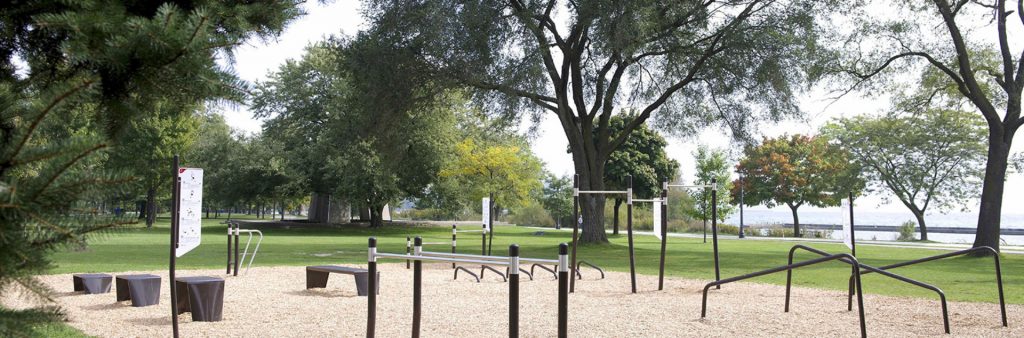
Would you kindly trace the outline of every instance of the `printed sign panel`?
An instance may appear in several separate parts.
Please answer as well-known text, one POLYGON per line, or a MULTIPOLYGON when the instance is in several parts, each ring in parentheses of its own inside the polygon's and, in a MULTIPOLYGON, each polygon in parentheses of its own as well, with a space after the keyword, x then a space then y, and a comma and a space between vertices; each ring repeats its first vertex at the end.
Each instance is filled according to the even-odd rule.
POLYGON ((662 232, 661 209, 661 203, 654 203, 652 208, 653 212, 653 229, 655 237, 662 240, 662 232))
POLYGON ((178 214, 178 246, 175 251, 176 257, 180 257, 194 249, 200 244, 201 238, 201 221, 203 181, 203 170, 199 168, 179 168, 178 177, 180 186, 178 200, 179 211, 178 214))
POLYGON ((843 241, 846 246, 851 249, 853 248, 853 239, 852 241, 853 231, 850 216, 852 212, 852 206, 848 199, 843 199, 841 203, 842 215, 842 235, 843 241))
POLYGON ((491 231, 490 216, 490 198, 485 196, 482 200, 482 221, 485 233, 491 231))

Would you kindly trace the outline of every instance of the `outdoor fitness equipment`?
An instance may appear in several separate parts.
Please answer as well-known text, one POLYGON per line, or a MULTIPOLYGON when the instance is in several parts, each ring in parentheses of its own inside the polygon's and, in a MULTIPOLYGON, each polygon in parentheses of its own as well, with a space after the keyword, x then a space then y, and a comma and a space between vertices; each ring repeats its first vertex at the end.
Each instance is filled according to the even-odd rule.
MULTIPOLYGON (((571 268, 574 274, 579 276, 579 267, 581 263, 596 268, 601 271, 602 279, 604 278, 604 272, 595 265, 581 260, 577 263, 577 257, 578 235, 582 222, 582 218, 579 214, 579 195, 584 194, 607 195, 616 195, 621 194, 627 196, 627 231, 631 281, 631 289, 632 293, 636 293, 635 259, 634 254, 632 230, 632 177, 627 175, 627 190, 623 191, 602 191, 592 190, 588 191, 579 189, 579 175, 574 175, 573 186, 573 205, 574 221, 572 239, 571 268)), ((575 288, 575 278, 570 280, 570 292, 574 292, 575 288)), ((605 231, 602 229, 592 229, 592 231, 605 231)))
MULTIPOLYGON (((485 256, 489 248, 486 228, 479 230, 458 230, 457 225, 452 224, 451 251, 452 255, 456 253, 458 234, 460 232, 482 232, 482 242, 481 253, 485 256)), ((479 275, 463 267, 459 267, 453 261, 452 268, 456 270, 453 278, 457 280, 458 271, 461 270, 471 275, 479 282, 485 270, 490 270, 498 274, 502 279, 507 281, 507 272, 503 273, 493 267, 485 265, 481 266, 481 271, 479 275)), ((412 240, 410 236, 406 237, 406 254, 410 254, 412 250, 412 240)), ((442 242, 424 242, 423 245, 447 245, 450 243, 442 242)), ((410 269, 411 260, 406 260, 406 268, 410 269)), ((532 272, 527 274, 532 281, 532 272)))
POLYGON ((803 245, 794 245, 789 252, 787 265, 709 283, 704 287, 703 294, 701 318, 706 316, 707 291, 711 287, 783 271, 787 272, 786 298, 784 311, 789 312, 792 276, 792 270, 802 267, 833 260, 837 260, 852 266, 852 275, 849 282, 848 303, 848 311, 852 311, 852 299, 856 294, 859 313, 861 336, 866 338, 866 327, 864 315, 863 296, 861 281, 861 275, 873 272, 888 277, 935 292, 939 297, 942 313, 945 333, 950 334, 947 303, 944 292, 934 286, 886 271, 890 269, 983 251, 991 253, 994 258, 996 279, 999 296, 1002 323, 1005 328, 1007 324, 1000 265, 998 254, 992 247, 981 247, 958 251, 880 267, 875 267, 861 263, 855 258, 856 248, 854 233, 853 193, 849 193, 848 224, 844 218, 845 243, 850 247, 851 253, 832 254, 803 245), (803 250, 820 255, 821 257, 793 264, 793 256, 796 250, 803 250))
POLYGON ((249 259, 245 273, 247 273, 253 262, 263 239, 263 235, 260 230, 250 229, 240 229, 240 222, 227 220, 227 274, 232 274, 232 265, 234 269, 233 275, 237 277, 240 265, 245 263, 245 259, 248 254, 248 250, 253 239, 253 233, 259 236, 253 252, 249 259), (249 235, 243 252, 239 255, 240 234, 247 233, 249 235), (234 240, 234 250, 232 250, 232 237, 234 240))
MULTIPOLYGON (((653 231, 655 235, 661 242, 661 251, 659 269, 659 280, 658 291, 663 290, 663 286, 665 259, 667 240, 667 189, 662 189, 661 198, 647 199, 642 199, 630 198, 629 202, 633 203, 642 202, 647 202, 652 203, 652 210, 654 214, 654 227, 653 231)), ((664 184, 667 186, 667 180, 664 184)), ((632 220, 630 219, 630 225, 632 220)))
MULTIPOLYGON (((695 189, 711 189, 711 208, 712 230, 713 259, 715 274, 715 281, 721 281, 720 276, 717 219, 717 179, 713 178, 710 184, 691 185, 675 184, 669 184, 667 180, 663 184, 663 198, 664 202, 663 206, 662 223, 663 221, 659 279, 659 290, 663 289, 664 269, 667 237, 666 233, 667 223, 667 203, 668 199, 667 190, 670 188, 695 189)), ((720 289, 720 285, 716 285, 716 289, 720 289)))
MULTIPOLYGON (((993 257, 995 268, 995 277, 998 291, 1002 323, 1004 327, 1008 326, 1006 314, 1000 263, 997 251, 990 247, 984 246, 957 251, 879 267, 873 267, 862 263, 858 264, 863 268, 859 274, 876 273, 911 284, 936 292, 940 299, 945 334, 951 333, 950 328, 947 304, 944 292, 934 286, 895 274, 886 270, 901 267, 980 252, 988 253, 993 257)), ((854 198, 851 191, 848 196, 848 208, 844 208, 844 216, 849 215, 848 220, 844 217, 843 229, 845 234, 844 239, 853 256, 856 256, 856 243, 854 235, 854 219, 853 204, 854 198)), ((796 250, 802 250, 823 256, 829 255, 829 253, 803 245, 795 245, 790 249, 788 259, 791 264, 796 250)), ((787 276, 785 312, 789 312, 791 281, 792 283, 792 272, 788 271, 787 276)), ((852 299, 854 295, 853 280, 856 276, 851 276, 848 294, 848 311, 852 311, 852 299)))
MULTIPOLYGON (((377 253, 376 238, 371 236, 368 240, 368 274, 374 277, 377 273, 377 260, 381 258, 388 259, 405 259, 414 261, 412 337, 420 337, 422 285, 422 262, 426 261, 505 266, 509 272, 509 337, 519 336, 519 281, 520 263, 528 263, 557 264, 559 272, 558 319, 558 337, 567 337, 569 265, 567 255, 567 243, 560 244, 558 260, 523 258, 519 257, 519 247, 515 244, 510 245, 508 257, 477 255, 469 255, 422 251, 422 238, 415 237, 413 253, 407 254, 377 253)), ((377 294, 369 291, 367 306, 367 338, 375 337, 377 294)), ((377 290, 377 278, 368 278, 368 290, 377 290)))

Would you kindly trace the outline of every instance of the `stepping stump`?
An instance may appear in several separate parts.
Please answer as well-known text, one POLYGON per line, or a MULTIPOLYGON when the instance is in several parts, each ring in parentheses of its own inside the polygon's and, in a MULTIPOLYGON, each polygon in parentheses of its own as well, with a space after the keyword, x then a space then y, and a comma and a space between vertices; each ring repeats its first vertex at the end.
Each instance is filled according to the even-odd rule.
POLYGON ((161 279, 159 276, 148 274, 137 274, 133 275, 119 275, 115 277, 116 287, 116 299, 118 302, 132 300, 132 307, 141 307, 159 304, 160 285, 161 279))
POLYGON ((222 321, 222 314, 224 290, 224 281, 222 278, 203 276, 196 277, 182 277, 176 278, 175 282, 177 295, 177 302, 178 314, 187 312, 191 312, 193 321, 222 321))
POLYGON ((77 292, 83 291, 87 294, 98 294, 110 292, 112 276, 107 274, 74 274, 73 279, 74 291, 77 292))

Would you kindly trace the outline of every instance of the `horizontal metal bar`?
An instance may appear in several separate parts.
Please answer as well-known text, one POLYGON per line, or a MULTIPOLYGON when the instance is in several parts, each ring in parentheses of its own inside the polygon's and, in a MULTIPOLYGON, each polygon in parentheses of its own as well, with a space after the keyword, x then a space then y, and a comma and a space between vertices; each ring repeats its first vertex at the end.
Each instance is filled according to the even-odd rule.
POLYGON ((631 201, 636 202, 644 202, 659 203, 663 201, 660 199, 634 199, 631 201))
POLYGON ((581 190, 577 192, 579 193, 577 194, 627 194, 630 192, 628 191, 585 191, 581 190))
POLYGON ((713 186, 711 185, 677 185, 669 184, 668 187, 683 188, 709 188, 713 186))
MULTIPOLYGON (((474 258, 484 260, 509 261, 509 257, 505 256, 487 256, 464 254, 460 254, 440 252, 434 252, 424 251, 420 254, 424 256, 445 257, 453 257, 474 258)), ((529 258, 525 257, 520 257, 519 259, 521 263, 526 263, 530 264, 534 263, 553 264, 558 264, 558 260, 529 258)))
POLYGON ((509 261, 503 261, 475 260, 428 256, 421 256, 402 254, 376 253, 375 258, 388 258, 404 260, 432 261, 439 262, 445 262, 458 263, 473 264, 490 265, 509 266, 509 261))

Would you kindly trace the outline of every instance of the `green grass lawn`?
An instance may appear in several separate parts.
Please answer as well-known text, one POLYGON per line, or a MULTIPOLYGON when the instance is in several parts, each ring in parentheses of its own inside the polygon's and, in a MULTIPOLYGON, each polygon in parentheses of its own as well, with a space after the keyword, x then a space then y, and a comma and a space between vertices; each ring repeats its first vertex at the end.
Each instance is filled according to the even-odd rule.
MULTIPOLYGON (((263 266, 365 263, 367 236, 377 236, 381 252, 404 252, 406 235, 423 236, 426 242, 450 242, 450 227, 388 225, 381 229, 370 230, 358 227, 319 229, 308 228, 264 229, 265 238, 254 265, 263 266)), ((133 270, 155 270, 168 268, 169 219, 161 218, 154 228, 148 229, 140 225, 98 235, 92 238, 88 249, 56 253, 53 258, 56 266, 51 273, 90 272, 115 272, 133 270)), ((951 301, 997 302, 992 259, 960 257, 898 269, 894 272, 932 284, 945 291, 951 301)), ((780 241, 722 240, 720 246, 722 277, 725 278, 785 264, 786 254, 793 243, 780 241)), ((494 237, 494 255, 505 255, 509 244, 519 243, 523 257, 556 258, 558 243, 570 241, 570 233, 505 226, 499 226, 494 237)), ((669 238, 666 271, 669 276, 709 280, 713 278, 712 246, 690 238, 669 238)), ((226 229, 219 219, 204 220, 202 245, 178 261, 178 269, 225 268, 226 229)), ((579 257, 609 270, 629 272, 626 236, 613 236, 609 245, 580 246, 579 257)), ((838 290, 844 290, 850 271, 848 266, 840 263, 830 263, 795 271, 795 285, 838 290)), ((942 252, 934 250, 860 246, 858 254, 862 262, 877 266, 938 254, 942 252)), ((1008 303, 1024 304, 1024 256, 1004 254, 1002 261, 1006 299, 1008 303)), ((864 277, 865 293, 922 297, 935 297, 931 292, 872 274, 864 277)), ((638 273, 657 275, 660 242, 652 236, 638 236, 635 240, 638 273)), ((478 253, 480 246, 479 232, 460 236, 459 253, 478 253)), ((780 284, 785 283, 785 273, 754 279, 761 282, 780 284)), ((811 244, 816 248, 836 253, 845 251, 841 244, 811 244)), ((817 256, 805 253, 798 255, 798 260, 817 256)), ((433 250, 448 251, 451 246, 441 245, 433 250)), ((650 290, 656 285, 639 285, 650 290)))

